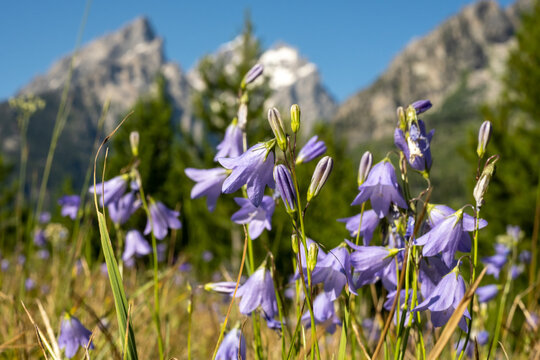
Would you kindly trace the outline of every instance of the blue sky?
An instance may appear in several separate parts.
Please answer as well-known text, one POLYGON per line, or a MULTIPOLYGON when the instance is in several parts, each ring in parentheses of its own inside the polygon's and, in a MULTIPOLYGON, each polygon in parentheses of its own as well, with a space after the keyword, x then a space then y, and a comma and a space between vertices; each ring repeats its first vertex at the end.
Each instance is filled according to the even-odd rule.
MULTIPOLYGON (((221 44, 232 39, 242 28, 244 11, 249 8, 255 27, 255 32, 266 48, 280 40, 297 47, 303 55, 318 66, 325 84, 338 100, 343 100, 370 83, 387 67, 390 62, 413 38, 425 35, 446 19, 474 1, 469 0, 369 1, 334 1, 330 7, 328 1, 249 1, 245 0, 233 1, 184 1, 94 0, 91 4, 88 20, 83 37, 83 43, 119 28, 141 14, 149 18, 157 34, 165 39, 166 55, 168 59, 179 63, 184 70, 190 69, 202 55, 213 51, 221 44)), ((73 50, 77 33, 85 9, 85 1, 65 0, 38 1, 32 0, 18 0, 4 4, 0 13, 0 41, 2 45, 0 56, 0 99, 7 98, 38 74, 46 72, 54 61, 73 50)), ((511 0, 498 0, 502 7, 511 4, 511 0)))

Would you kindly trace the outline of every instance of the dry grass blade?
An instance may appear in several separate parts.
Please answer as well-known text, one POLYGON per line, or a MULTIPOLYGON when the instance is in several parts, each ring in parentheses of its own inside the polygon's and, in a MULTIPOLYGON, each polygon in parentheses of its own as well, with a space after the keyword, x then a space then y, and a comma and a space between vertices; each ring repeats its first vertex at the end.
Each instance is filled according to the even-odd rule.
POLYGON ((456 308, 440 336, 439 339, 432 350, 427 357, 428 360, 433 360, 438 359, 442 352, 445 346, 450 339, 459 323, 472 298, 472 297, 486 272, 487 268, 484 268, 476 280, 469 289, 468 289, 463 298, 456 308))
POLYGON ((29 311, 27 309, 22 300, 21 303, 27 315, 31 322, 34 327, 36 335, 38 340, 38 344, 40 347, 43 353, 46 360, 48 360, 47 352, 44 347, 45 346, 50 354, 54 360, 60 359, 56 356, 47 340, 43 335, 41 331, 35 322, 29 311))
POLYGON ((24 336, 24 332, 16 335, 10 339, 1 344, 0 345, 0 352, 4 350, 5 349, 10 349, 19 347, 19 345, 10 345, 19 339, 24 336))
POLYGON ((42 305, 41 301, 37 298, 37 303, 40 314, 45 325, 46 331, 52 346, 52 348, 56 357, 61 358, 61 352, 59 348, 58 343, 53 330, 51 326, 50 321, 42 305))

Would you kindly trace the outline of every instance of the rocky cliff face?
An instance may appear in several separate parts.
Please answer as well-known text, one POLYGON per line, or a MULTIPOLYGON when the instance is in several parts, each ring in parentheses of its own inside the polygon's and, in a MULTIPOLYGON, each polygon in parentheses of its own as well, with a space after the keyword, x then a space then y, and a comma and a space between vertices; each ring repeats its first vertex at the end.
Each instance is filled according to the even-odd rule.
POLYGON ((342 104, 333 120, 338 133, 343 134, 353 145, 368 139, 380 139, 391 135, 396 121, 395 108, 400 105, 407 105, 416 100, 428 98, 437 106, 457 88, 466 76, 468 88, 475 89, 476 102, 492 99, 500 90, 500 80, 507 54, 512 44, 520 12, 527 7, 530 1, 519 1, 506 10, 493 1, 481 1, 465 8, 424 37, 413 41, 394 59, 387 70, 370 86, 354 95, 342 104))

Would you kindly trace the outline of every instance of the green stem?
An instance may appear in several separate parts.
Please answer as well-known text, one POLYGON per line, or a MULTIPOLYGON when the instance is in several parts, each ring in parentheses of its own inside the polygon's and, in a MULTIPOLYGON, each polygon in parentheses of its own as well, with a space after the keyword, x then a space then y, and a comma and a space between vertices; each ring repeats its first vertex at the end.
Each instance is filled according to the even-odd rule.
POLYGON ((365 202, 363 203, 362 204, 360 216, 359 224, 355 241, 355 244, 358 245, 359 243, 360 234, 362 222, 363 220, 363 216, 365 208, 365 202))
POLYGON ((139 188, 140 195, 142 202, 143 207, 151 226, 152 249, 153 253, 153 271, 154 293, 154 308, 153 317, 157 333, 159 359, 162 360, 164 359, 164 355, 163 342, 161 330, 160 317, 159 288, 158 260, 157 247, 157 243, 156 238, 153 231, 154 227, 153 221, 151 215, 146 198, 144 192, 141 179, 139 174, 137 172, 137 180, 139 188))

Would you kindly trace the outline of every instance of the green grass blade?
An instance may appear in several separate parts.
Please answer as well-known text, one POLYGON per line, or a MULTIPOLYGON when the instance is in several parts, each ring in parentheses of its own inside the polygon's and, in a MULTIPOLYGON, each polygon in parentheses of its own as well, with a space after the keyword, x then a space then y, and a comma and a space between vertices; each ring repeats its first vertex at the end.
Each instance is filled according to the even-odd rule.
POLYGON ((126 328, 128 332, 127 337, 127 348, 126 359, 135 360, 138 358, 133 330, 131 324, 127 325, 128 313, 128 304, 120 274, 108 232, 104 215, 98 211, 97 213, 100 233, 101 243, 107 267, 108 275, 113 293, 120 335, 121 340, 122 339, 126 338, 126 328))

